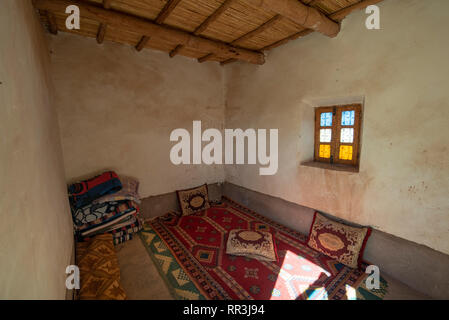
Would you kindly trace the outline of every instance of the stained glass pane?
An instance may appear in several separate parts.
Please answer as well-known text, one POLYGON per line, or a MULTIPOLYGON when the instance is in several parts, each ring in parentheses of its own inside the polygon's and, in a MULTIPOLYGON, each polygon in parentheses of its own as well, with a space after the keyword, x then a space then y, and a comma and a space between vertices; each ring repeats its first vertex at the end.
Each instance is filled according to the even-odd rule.
POLYGON ((332 130, 333 129, 320 129, 320 142, 331 142, 332 130))
POLYGON ((320 126, 324 127, 325 126, 332 126, 332 112, 324 112, 326 113, 321 113, 320 122, 320 126))
POLYGON ((341 142, 346 143, 353 143, 354 129, 352 128, 342 128, 341 131, 341 136, 340 138, 341 142))
POLYGON ((320 145, 319 152, 319 157, 324 158, 330 158, 330 145, 320 145))
POLYGON ((355 111, 353 110, 349 111, 343 111, 342 114, 342 125, 354 125, 355 111))
POLYGON ((341 144, 340 149, 339 158, 342 160, 352 160, 353 148, 352 146, 342 145, 341 144))

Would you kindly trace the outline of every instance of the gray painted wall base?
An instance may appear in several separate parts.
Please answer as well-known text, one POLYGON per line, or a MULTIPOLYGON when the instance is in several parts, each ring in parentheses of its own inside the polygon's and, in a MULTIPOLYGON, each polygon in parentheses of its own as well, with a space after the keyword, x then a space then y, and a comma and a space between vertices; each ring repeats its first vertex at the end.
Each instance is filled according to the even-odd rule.
MULTIPOLYGON (((160 216, 170 211, 180 211, 179 205, 176 192, 172 192, 165 194, 152 196, 142 199, 141 208, 140 206, 142 218, 151 218, 155 217, 160 216)), ((212 184, 208 184, 208 192, 210 201, 217 201, 221 200, 222 194, 222 184, 216 183, 212 184)))
MULTIPOLYGON (((406 284, 412 288, 431 297, 439 299, 449 299, 449 256, 430 248, 374 229, 367 243, 364 260, 376 265, 380 268, 381 274, 384 273, 406 284)), ((208 185, 210 201, 218 200, 224 195, 275 221, 302 233, 308 235, 315 210, 275 197, 238 186, 227 182, 214 184, 208 185)), ((173 210, 180 211, 177 199, 176 192, 149 197, 142 200, 141 209, 143 217, 148 218, 159 216, 173 210)), ((336 220, 343 221, 331 215, 325 214, 336 220)), ((354 224, 347 221, 343 223, 354 224)))

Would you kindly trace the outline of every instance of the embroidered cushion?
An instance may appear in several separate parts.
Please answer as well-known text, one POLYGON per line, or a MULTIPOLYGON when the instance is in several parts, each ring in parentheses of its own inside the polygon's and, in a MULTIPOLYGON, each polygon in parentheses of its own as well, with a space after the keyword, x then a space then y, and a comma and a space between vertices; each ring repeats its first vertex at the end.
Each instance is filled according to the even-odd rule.
POLYGON ((195 188, 184 190, 177 191, 178 200, 182 211, 182 215, 190 215, 196 212, 210 208, 208 194, 207 184, 203 185, 195 188))
POLYGON ((139 204, 140 202, 140 197, 138 193, 139 182, 137 180, 130 177, 123 176, 119 176, 119 179, 122 185, 122 189, 118 192, 106 195, 97 199, 93 201, 94 204, 98 204, 113 201, 127 200, 131 200, 139 204))
POLYGON ((271 233, 260 231, 253 231, 241 229, 233 229, 229 233, 226 249, 226 253, 232 255, 244 256, 264 261, 277 261, 277 254, 271 233))
POLYGON ((312 248, 352 268, 357 268, 361 263, 366 242, 371 232, 371 228, 365 227, 353 227, 331 220, 316 212, 315 213, 313 221, 310 231, 307 244, 312 248))

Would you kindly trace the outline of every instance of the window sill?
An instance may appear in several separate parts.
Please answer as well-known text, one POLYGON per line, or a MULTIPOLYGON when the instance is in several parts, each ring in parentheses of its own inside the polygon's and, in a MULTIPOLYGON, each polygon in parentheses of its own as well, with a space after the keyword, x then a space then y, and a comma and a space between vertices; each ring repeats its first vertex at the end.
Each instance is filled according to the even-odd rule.
POLYGON ((359 172, 359 167, 357 166, 352 166, 340 164, 332 164, 314 161, 309 161, 301 163, 302 166, 305 166, 319 168, 337 171, 341 171, 357 173, 359 172))

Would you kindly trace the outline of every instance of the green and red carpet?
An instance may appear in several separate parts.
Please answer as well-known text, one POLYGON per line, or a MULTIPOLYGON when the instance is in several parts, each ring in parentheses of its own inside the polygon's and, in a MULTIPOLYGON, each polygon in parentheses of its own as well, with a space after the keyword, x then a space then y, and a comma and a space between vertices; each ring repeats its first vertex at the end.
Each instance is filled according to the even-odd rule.
POLYGON ((213 205, 210 209, 188 216, 181 216, 175 213, 170 213, 146 222, 140 235, 148 253, 156 265, 175 299, 246 299, 269 300, 314 299, 358 299, 381 299, 386 295, 388 284, 381 277, 379 289, 369 290, 364 283, 368 275, 363 271, 368 264, 364 263, 361 269, 352 269, 308 247, 305 236, 254 212, 225 197, 221 204, 213 205), (246 229, 272 232, 276 244, 279 261, 275 262, 261 261, 245 257, 228 255, 225 251, 227 235, 231 229, 246 229))

